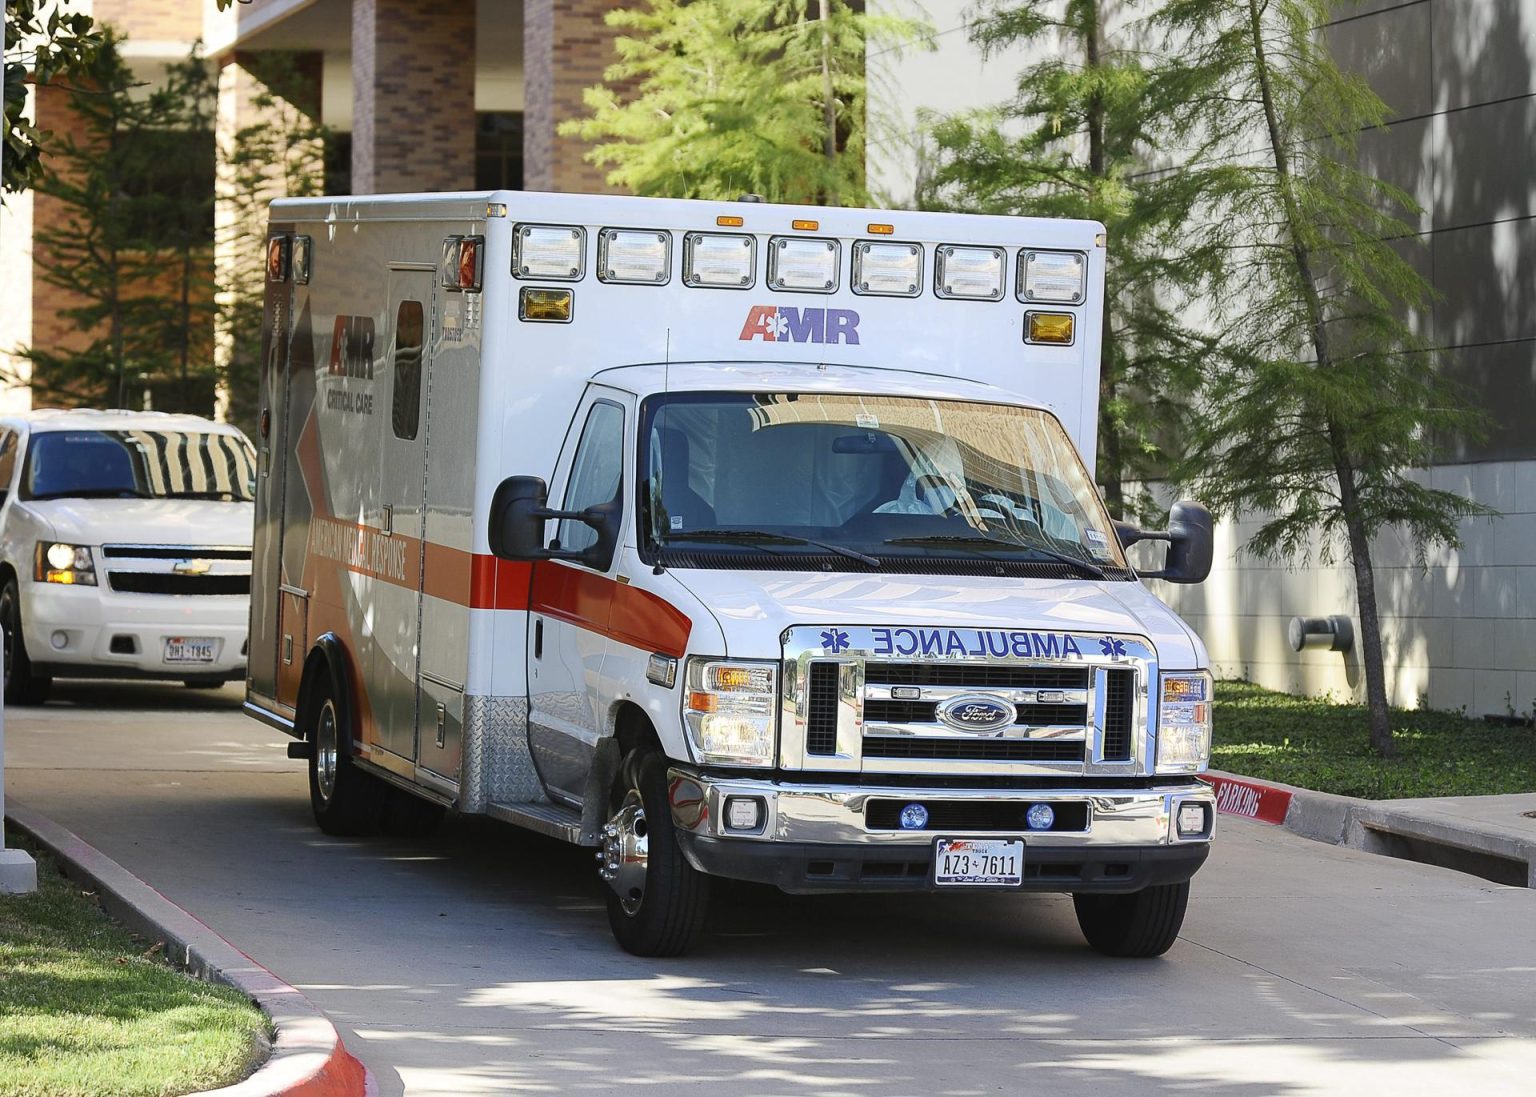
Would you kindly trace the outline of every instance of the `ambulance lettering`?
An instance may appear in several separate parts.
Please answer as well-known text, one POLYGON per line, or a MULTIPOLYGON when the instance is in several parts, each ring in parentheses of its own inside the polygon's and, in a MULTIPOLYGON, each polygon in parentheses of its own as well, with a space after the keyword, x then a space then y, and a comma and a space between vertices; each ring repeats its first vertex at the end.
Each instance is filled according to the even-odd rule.
POLYGON ((858 329, 860 316, 855 310, 753 305, 738 339, 745 342, 760 337, 764 342, 830 343, 860 344, 858 329))

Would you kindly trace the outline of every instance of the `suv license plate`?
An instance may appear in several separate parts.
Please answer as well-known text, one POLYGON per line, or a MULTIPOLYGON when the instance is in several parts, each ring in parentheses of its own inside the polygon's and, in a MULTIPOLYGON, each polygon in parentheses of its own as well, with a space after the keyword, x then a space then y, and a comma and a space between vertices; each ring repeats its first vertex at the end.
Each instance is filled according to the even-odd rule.
POLYGON ((935 841, 933 882, 936 887, 1018 887, 1023 883, 1024 843, 1021 839, 940 838, 935 841))
POLYGON ((214 662, 217 643, 216 637, 166 637, 164 643, 163 661, 167 663, 182 664, 205 664, 214 662))

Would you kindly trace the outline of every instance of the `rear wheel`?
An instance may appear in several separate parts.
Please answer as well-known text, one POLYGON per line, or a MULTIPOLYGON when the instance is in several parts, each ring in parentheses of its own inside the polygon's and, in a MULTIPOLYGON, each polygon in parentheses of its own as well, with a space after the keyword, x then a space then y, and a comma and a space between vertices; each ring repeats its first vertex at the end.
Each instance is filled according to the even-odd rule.
POLYGON ((1075 894, 1073 899, 1080 928, 1091 947, 1104 955, 1126 958, 1142 958, 1159 956, 1168 950, 1176 940, 1185 915, 1191 883, 1185 881, 1177 884, 1155 885, 1130 894, 1075 894))
POLYGON ((316 822, 324 833, 339 836, 357 836, 375 833, 381 825, 387 790, 375 779, 360 770, 353 761, 351 730, 343 726, 339 708, 334 695, 334 686, 328 679, 318 685, 310 705, 306 735, 312 747, 309 760, 309 778, 312 808, 316 822))
POLYGON ((33 674, 22 636, 20 597, 16 580, 12 578, 7 580, 0 592, 0 631, 3 635, 4 700, 8 705, 40 705, 46 701, 52 684, 51 676, 33 674))
POLYGON ((633 751, 623 761, 611 798, 612 814, 604 829, 598 856, 601 876, 609 884, 608 911, 613 935, 627 952, 646 957, 678 956, 690 951, 702 935, 707 917, 710 879, 689 865, 680 848, 667 800, 666 761, 658 751, 646 748, 633 751))

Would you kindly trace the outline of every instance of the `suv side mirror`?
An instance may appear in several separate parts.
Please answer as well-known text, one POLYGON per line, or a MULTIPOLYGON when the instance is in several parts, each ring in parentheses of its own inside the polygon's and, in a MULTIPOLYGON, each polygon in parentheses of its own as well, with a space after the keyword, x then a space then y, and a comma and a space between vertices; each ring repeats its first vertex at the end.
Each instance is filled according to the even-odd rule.
POLYGON ((489 513, 488 539, 492 554, 504 559, 526 561, 555 559, 572 560, 602 570, 610 566, 616 545, 620 499, 581 511, 560 511, 547 508, 547 486, 541 478, 530 476, 514 476, 503 480, 494 493, 489 513), (566 519, 581 522, 597 531, 595 544, 578 552, 547 548, 544 542, 545 522, 550 519, 566 519))
POLYGON ((1128 523, 1117 521, 1113 524, 1123 547, 1128 547, 1140 541, 1163 540, 1169 543, 1164 569, 1156 572, 1143 572, 1141 577, 1160 579, 1175 583, 1190 584, 1203 582, 1210 573, 1214 554, 1213 521, 1207 507, 1190 500, 1181 500, 1172 505, 1168 529, 1163 531, 1144 530, 1128 523))

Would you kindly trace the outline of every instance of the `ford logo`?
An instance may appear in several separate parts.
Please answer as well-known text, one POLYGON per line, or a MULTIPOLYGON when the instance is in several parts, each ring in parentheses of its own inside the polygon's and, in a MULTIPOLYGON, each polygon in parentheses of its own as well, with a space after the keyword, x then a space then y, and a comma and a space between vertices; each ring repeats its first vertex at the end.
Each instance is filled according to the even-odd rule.
POLYGON ((996 732, 1015 723, 1017 715, 1014 705, 984 695, 974 694, 954 697, 937 706, 936 715, 940 721, 953 729, 978 733, 996 732))

